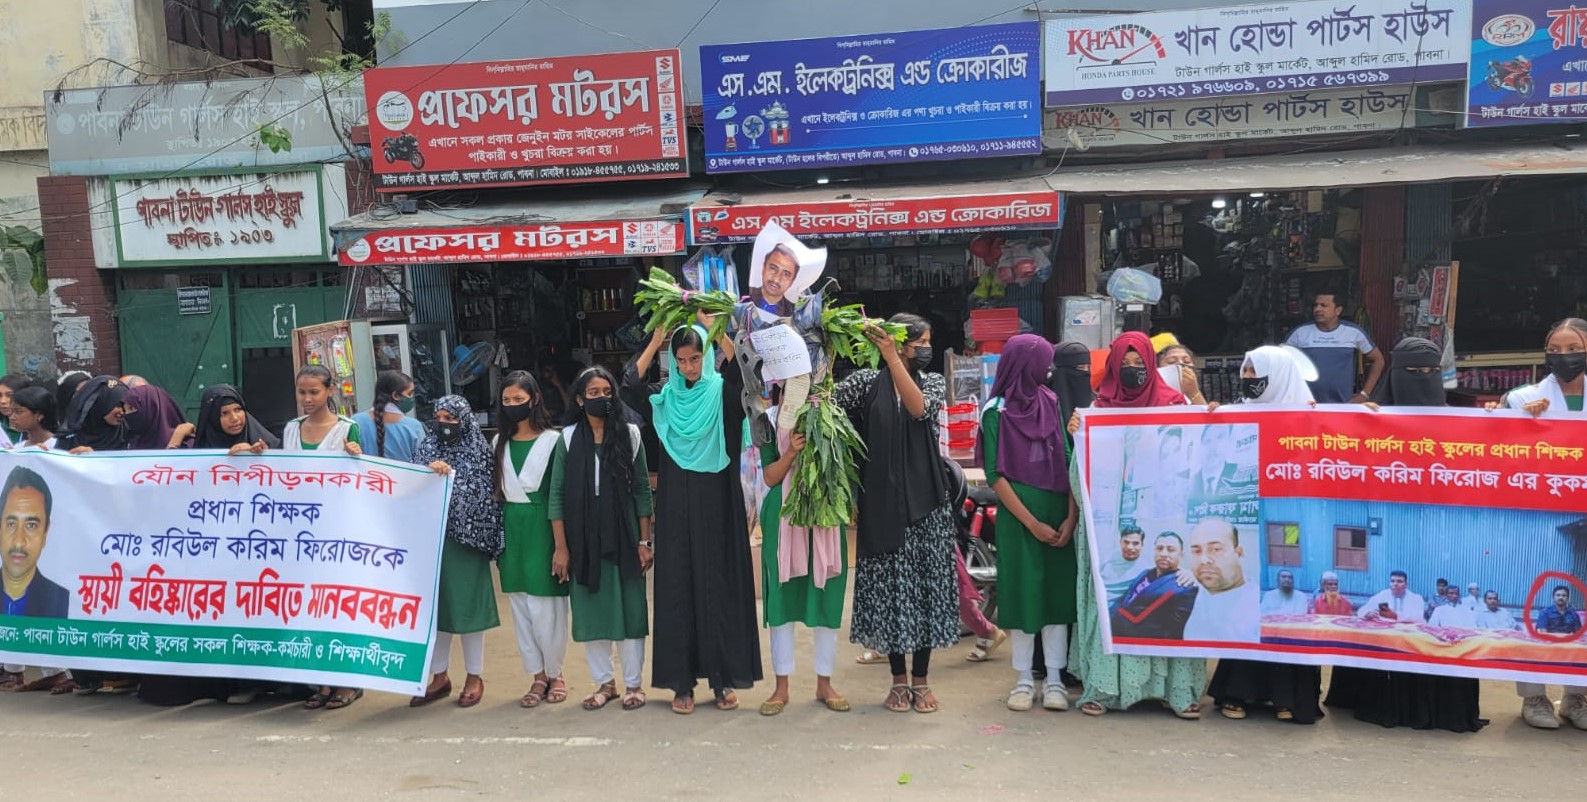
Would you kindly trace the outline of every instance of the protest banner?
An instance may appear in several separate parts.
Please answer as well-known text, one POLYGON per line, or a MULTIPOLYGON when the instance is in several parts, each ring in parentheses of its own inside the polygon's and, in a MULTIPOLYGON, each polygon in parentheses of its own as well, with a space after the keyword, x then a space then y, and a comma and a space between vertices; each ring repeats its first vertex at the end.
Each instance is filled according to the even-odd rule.
POLYGON ((1570 420, 1534 420, 1519 413, 1325 406, 1317 409, 1087 410, 1076 441, 1091 562, 1106 650, 1120 654, 1227 658, 1414 671, 1438 675, 1580 684, 1587 678, 1587 641, 1581 605, 1587 598, 1587 470, 1582 469, 1587 423, 1570 420), (1437 577, 1460 589, 1441 605, 1431 592, 1437 577), (1478 583, 1478 596, 1464 593, 1469 583, 1478 583))
POLYGON ((78 455, 32 451, 0 454, 0 552, 5 555, 0 661, 129 673, 227 677, 423 693, 434 628, 434 598, 451 481, 422 467, 373 458, 326 454, 277 454, 231 457, 220 451, 131 452, 78 455))

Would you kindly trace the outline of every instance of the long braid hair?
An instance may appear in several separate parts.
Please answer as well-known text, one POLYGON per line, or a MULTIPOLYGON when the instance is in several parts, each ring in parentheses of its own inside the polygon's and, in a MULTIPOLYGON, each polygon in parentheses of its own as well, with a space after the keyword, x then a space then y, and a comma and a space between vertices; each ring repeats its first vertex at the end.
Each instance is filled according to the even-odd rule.
MULTIPOLYGON (((527 420, 533 428, 542 433, 555 432, 539 383, 531 372, 519 370, 508 373, 504 378, 503 390, 509 387, 516 387, 528 395, 529 416, 527 420)), ((493 474, 495 491, 498 501, 505 501, 504 484, 506 480, 505 457, 516 428, 499 424, 494 451, 493 474)), ((498 408, 498 421, 503 420, 498 408)))
POLYGON ((376 456, 385 457, 386 425, 384 418, 387 404, 397 404, 397 399, 415 383, 408 375, 396 370, 387 370, 379 373, 375 384, 374 403, 370 413, 375 430, 376 456))

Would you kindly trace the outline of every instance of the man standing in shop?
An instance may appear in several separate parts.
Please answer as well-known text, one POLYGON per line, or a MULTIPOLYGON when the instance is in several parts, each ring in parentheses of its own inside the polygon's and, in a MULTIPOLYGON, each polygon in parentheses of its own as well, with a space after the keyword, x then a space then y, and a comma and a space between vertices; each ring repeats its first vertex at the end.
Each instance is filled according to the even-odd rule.
POLYGON ((1381 378, 1386 366, 1386 360, 1381 350, 1376 348, 1365 331, 1353 323, 1342 320, 1343 308, 1337 301, 1337 294, 1324 292, 1316 295, 1313 306, 1314 323, 1301 326, 1291 333, 1286 343, 1303 351, 1314 362, 1319 374, 1318 380, 1309 384, 1317 403, 1355 403, 1367 401, 1381 378), (1356 353, 1361 354, 1367 363, 1367 376, 1359 393, 1355 391, 1356 353))

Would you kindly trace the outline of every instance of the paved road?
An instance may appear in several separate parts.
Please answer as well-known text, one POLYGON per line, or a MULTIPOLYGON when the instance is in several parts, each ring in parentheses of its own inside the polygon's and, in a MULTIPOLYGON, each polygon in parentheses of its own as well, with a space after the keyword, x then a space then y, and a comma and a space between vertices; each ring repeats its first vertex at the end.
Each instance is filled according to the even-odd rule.
MULTIPOLYGON (((1344 800, 1577 799, 1587 732, 1531 730, 1518 720, 1519 703, 1508 683, 1484 683, 1483 703, 1494 723, 1476 735, 1382 729, 1336 715, 1309 729, 1267 720, 1183 722, 1160 710, 1144 708, 1091 720, 1075 711, 1012 713, 1001 704, 1011 678, 1005 651, 992 664, 972 665, 963 661, 969 642, 939 655, 932 667, 943 710, 935 715, 893 714, 879 706, 888 682, 885 666, 855 666, 856 647, 841 646, 836 686, 855 702, 854 712, 834 715, 812 701, 813 678, 795 677, 796 702, 776 720, 757 715, 762 688, 743 694, 744 709, 726 714, 704 705, 689 718, 671 714, 662 693, 645 710, 583 712, 576 701, 590 689, 582 655, 575 645, 567 671, 576 695, 565 704, 522 711, 516 699, 526 690, 508 628, 488 634, 486 700, 470 711, 446 702, 411 711, 403 697, 374 693, 347 710, 320 713, 265 701, 243 709, 209 702, 174 709, 152 707, 127 696, 53 697, 37 694, 2 695, 7 798, 210 800, 334 799, 338 801, 494 798, 577 800, 734 798, 745 799, 807 798, 1219 800, 1273 798, 1344 800)), ((807 638, 799 660, 809 667, 807 638)))

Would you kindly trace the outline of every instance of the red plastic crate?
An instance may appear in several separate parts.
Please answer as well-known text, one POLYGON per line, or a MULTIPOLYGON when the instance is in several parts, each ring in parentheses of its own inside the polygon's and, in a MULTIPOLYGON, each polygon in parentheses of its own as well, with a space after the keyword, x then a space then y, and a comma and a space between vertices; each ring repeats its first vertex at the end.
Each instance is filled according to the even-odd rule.
POLYGON ((1020 332, 1020 319, 1016 308, 995 308, 993 309, 978 309, 970 311, 972 338, 979 343, 987 341, 1005 341, 1020 332))
POLYGON ((961 422, 948 423, 948 428, 950 443, 955 439, 959 439, 972 434, 979 424, 974 421, 965 421, 961 422))
POLYGON ((1001 354, 1006 340, 994 340, 990 341, 978 341, 979 350, 983 354, 1001 354))

